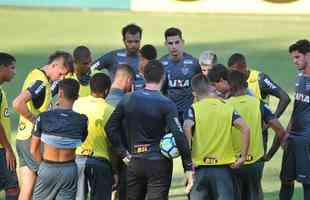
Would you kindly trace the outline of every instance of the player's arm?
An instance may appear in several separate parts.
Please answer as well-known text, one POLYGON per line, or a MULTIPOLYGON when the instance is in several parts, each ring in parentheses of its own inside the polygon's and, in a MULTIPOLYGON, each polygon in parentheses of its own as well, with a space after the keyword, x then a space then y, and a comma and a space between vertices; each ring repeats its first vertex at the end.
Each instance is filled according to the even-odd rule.
POLYGON ((273 143, 267 154, 264 156, 264 160, 267 161, 268 161, 272 158, 279 148, 281 144, 285 141, 288 136, 288 134, 274 114, 271 111, 262 101, 261 104, 261 110, 263 121, 271 127, 276 134, 273 140, 273 143))
POLYGON ((193 137, 193 132, 192 132, 195 125, 195 119, 193 107, 191 107, 188 111, 184 113, 184 121, 183 126, 184 132, 186 136, 189 146, 190 147, 191 147, 192 135, 193 137))
POLYGON ((107 136, 110 142, 113 149, 122 159, 126 158, 129 154, 127 149, 126 149, 122 143, 121 137, 122 131, 122 121, 124 117, 124 101, 126 98, 125 96, 119 103, 111 115, 105 126, 105 130, 107 134, 107 136))
POLYGON ((35 123, 36 116, 31 113, 28 108, 27 105, 28 102, 32 100, 34 100, 41 95, 42 91, 43 93, 45 89, 45 86, 43 82, 39 80, 37 80, 29 87, 25 90, 20 93, 13 101, 13 107, 15 111, 19 113, 25 118, 30 121, 30 122, 35 123))
POLYGON ((36 120, 34 128, 33 127, 31 142, 30 148, 30 152, 36 161, 40 162, 42 161, 42 157, 40 149, 41 143, 41 134, 42 130, 41 119, 39 116, 36 120))
POLYGON ((246 160, 246 158, 248 154, 249 145, 250 137, 250 129, 248 125, 247 125, 245 121, 238 113, 234 112, 233 115, 233 126, 236 128, 240 130, 242 138, 242 143, 241 156, 235 162, 231 167, 234 168, 239 168, 246 160))
POLYGON ((290 99, 288 95, 282 88, 272 81, 270 77, 268 75, 261 73, 260 76, 260 86, 262 95, 271 95, 277 97, 279 100, 275 113, 275 116, 278 118, 282 115, 285 110, 290 102, 290 99))
POLYGON ((169 104, 167 112, 165 116, 166 116, 166 121, 168 128, 171 132, 173 135, 175 139, 176 145, 181 155, 182 160, 183 168, 185 172, 186 180, 186 186, 185 190, 187 194, 191 191, 193 184, 193 171, 192 173, 193 166, 191 156, 190 148, 187 140, 185 134, 184 136, 183 131, 180 123, 178 119, 177 109, 175 104, 171 102, 171 104, 169 104))
POLYGON ((183 130, 179 121, 178 118, 177 110, 175 104, 171 102, 169 105, 167 112, 165 116, 167 125, 169 130, 170 130, 173 135, 175 139, 177 148, 180 152, 182 159, 183 167, 185 171, 192 170, 192 162, 190 149, 185 134, 184 136, 183 130))
POLYGON ((94 72, 99 71, 99 72, 104 70, 105 69, 109 69, 113 64, 114 55, 113 55, 114 53, 112 52, 108 52, 110 53, 107 53, 93 62, 91 65, 91 71, 94 72))

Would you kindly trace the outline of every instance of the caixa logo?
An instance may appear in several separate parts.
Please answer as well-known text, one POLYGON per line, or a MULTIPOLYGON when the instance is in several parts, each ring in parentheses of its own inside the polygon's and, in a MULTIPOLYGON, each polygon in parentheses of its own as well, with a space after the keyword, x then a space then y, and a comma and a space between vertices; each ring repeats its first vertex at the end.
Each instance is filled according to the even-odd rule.
POLYGON ((280 4, 283 3, 281 4, 286 3, 290 3, 300 1, 298 0, 264 0, 264 1, 272 3, 276 3, 280 4))

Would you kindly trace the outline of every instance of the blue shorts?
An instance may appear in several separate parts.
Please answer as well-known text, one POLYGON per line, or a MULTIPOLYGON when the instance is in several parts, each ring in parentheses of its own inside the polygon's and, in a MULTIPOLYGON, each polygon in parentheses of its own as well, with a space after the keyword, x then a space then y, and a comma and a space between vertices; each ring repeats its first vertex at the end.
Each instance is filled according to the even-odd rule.
POLYGON ((287 147, 284 152, 283 155, 281 173, 280 177, 282 181, 292 181, 296 180, 302 183, 309 184, 310 184, 310 138, 301 135, 299 136, 290 136, 287 141, 287 147))
POLYGON ((2 148, 0 148, 0 191, 4 189, 6 189, 18 187, 18 180, 17 176, 16 171, 12 171, 8 169, 6 163, 5 150, 2 148))

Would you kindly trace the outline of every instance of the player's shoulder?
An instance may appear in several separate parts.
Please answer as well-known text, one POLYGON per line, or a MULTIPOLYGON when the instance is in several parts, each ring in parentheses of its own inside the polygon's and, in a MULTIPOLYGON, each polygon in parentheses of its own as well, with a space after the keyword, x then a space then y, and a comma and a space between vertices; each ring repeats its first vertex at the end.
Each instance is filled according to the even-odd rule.
POLYGON ((188 53, 184 52, 183 60, 184 64, 191 65, 197 65, 199 62, 197 58, 196 58, 192 55, 188 53))
POLYGON ((162 55, 164 56, 160 57, 159 61, 163 64, 161 65, 167 66, 169 63, 170 57, 169 59, 169 54, 165 54, 167 55, 162 55))

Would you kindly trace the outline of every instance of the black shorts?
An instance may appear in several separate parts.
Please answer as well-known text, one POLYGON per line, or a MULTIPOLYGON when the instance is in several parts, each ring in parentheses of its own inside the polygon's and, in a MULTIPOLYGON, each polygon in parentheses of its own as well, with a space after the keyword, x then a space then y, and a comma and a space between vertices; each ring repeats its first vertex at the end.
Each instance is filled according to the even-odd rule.
POLYGON ((288 138, 287 143, 287 148, 284 150, 282 162, 282 167, 280 175, 281 180, 286 182, 291 181, 297 180, 299 182, 303 183, 310 184, 310 138, 309 138, 302 136, 292 136, 288 138))
POLYGON ((150 160, 137 158, 133 158, 127 167, 127 190, 128 200, 144 200, 146 196, 148 200, 168 200, 169 191, 171 183, 172 175, 172 169, 173 165, 171 160, 166 159, 156 160, 150 160))
POLYGON ((5 150, 2 148, 0 148, 0 191, 3 189, 15 188, 18 187, 18 180, 17 175, 15 170, 13 171, 9 170, 6 163, 5 150))
POLYGON ((256 161, 255 163, 242 165, 240 168, 236 169, 232 169, 233 178, 235 190, 235 199, 257 200, 262 199, 263 199, 263 194, 261 182, 261 176, 264 163, 261 161, 256 161))

